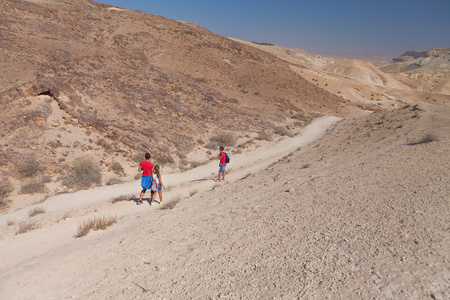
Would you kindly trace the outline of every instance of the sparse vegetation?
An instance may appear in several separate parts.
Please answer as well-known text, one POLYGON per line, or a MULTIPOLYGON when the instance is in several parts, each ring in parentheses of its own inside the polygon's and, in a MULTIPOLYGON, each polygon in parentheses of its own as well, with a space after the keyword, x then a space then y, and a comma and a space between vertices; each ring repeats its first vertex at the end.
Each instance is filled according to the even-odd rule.
POLYGON ((134 176, 134 180, 138 180, 142 178, 142 173, 138 173, 134 176))
POLYGON ((106 185, 111 186, 109 185, 121 184, 122 182, 123 181, 119 178, 115 177, 111 178, 106 182, 106 185))
POLYGON ((235 136, 231 133, 223 133, 214 136, 210 138, 210 142, 208 143, 207 148, 212 149, 216 149, 220 146, 229 147, 233 146, 236 144, 236 140, 235 136))
POLYGON ((166 209, 172 209, 181 201, 181 197, 179 196, 174 196, 169 202, 165 202, 162 206, 161 209, 165 210, 166 209))
POLYGON ((21 187, 19 193, 22 194, 26 194, 43 193, 46 191, 45 184, 41 179, 31 179, 23 185, 21 187))
POLYGON ((190 196, 191 197, 198 193, 200 191, 197 189, 193 189, 195 190, 191 190, 189 194, 190 196))
POLYGON ((278 126, 274 128, 274 133, 279 135, 284 136, 293 137, 294 135, 290 130, 285 127, 281 126, 278 126))
POLYGON ((18 166, 18 172, 20 177, 23 178, 28 178, 35 177, 39 172, 40 163, 36 159, 35 157, 31 157, 20 164, 18 166))
POLYGON ((131 201, 129 200, 133 198, 133 195, 123 195, 119 196, 111 200, 111 201, 113 204, 118 202, 125 201, 131 201))
POLYGON ((10 219, 6 221, 7 226, 11 226, 15 224, 15 221, 14 220, 10 220, 10 219))
POLYGON ((439 141, 437 137, 433 134, 426 134, 426 135, 417 141, 415 142, 408 143, 408 145, 416 145, 428 143, 435 141, 439 141))
POLYGON ((122 166, 119 162, 113 162, 113 164, 111 166, 111 170, 115 173, 120 176, 125 176, 124 168, 122 166))
POLYGON ((22 234, 32 230, 36 229, 40 227, 36 222, 32 221, 26 221, 19 223, 19 227, 16 233, 16 235, 18 234, 22 234))
POLYGON ((104 230, 113 224, 117 222, 117 217, 113 216, 115 217, 95 217, 81 223, 78 227, 76 237, 82 237, 87 235, 90 231, 91 230, 104 230))
POLYGON ((196 161, 192 161, 191 163, 190 161, 190 165, 193 169, 194 168, 204 165, 204 163, 202 162, 196 161))
POLYGON ((6 207, 7 205, 7 201, 6 199, 9 193, 13 192, 13 188, 10 182, 5 178, 4 177, 0 183, 0 209, 6 207))
POLYGON ((201 78, 196 78, 195 81, 199 83, 206 84, 208 83, 208 81, 206 77, 199 77, 201 78))
POLYGON ((273 140, 273 136, 272 132, 264 130, 263 130, 259 132, 258 135, 257 139, 262 140, 268 141, 272 141, 273 140))
POLYGON ((86 156, 75 159, 71 168, 69 171, 67 176, 62 184, 68 187, 89 188, 93 184, 97 184, 101 182, 102 175, 99 167, 95 163, 91 157, 86 156))
POLYGON ((31 218, 37 215, 46 213, 45 209, 42 207, 36 207, 34 208, 28 212, 29 219, 30 218, 31 218))

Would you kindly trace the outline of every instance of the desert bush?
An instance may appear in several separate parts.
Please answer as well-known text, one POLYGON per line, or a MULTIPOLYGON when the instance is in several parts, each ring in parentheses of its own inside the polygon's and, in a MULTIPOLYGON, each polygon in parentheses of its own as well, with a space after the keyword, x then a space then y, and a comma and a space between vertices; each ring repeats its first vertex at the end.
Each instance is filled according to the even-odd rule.
POLYGON ((42 207, 36 207, 34 208, 28 212, 28 214, 29 218, 33 217, 37 215, 46 213, 45 209, 42 207))
POLYGON ((119 178, 115 177, 114 178, 110 178, 106 183, 106 185, 111 186, 109 185, 121 184, 122 182, 123 181, 119 178))
POLYGON ((36 229, 40 227, 36 222, 32 221, 24 221, 19 224, 19 227, 17 231, 16 230, 16 235, 18 234, 22 234, 32 230, 36 229))
POLYGON ((207 78, 206 77, 202 77, 200 78, 196 78, 195 81, 200 83, 207 84, 208 82, 207 78))
POLYGON ((72 187, 89 188, 93 184, 97 184, 101 182, 102 175, 99 167, 95 163, 91 157, 86 156, 75 159, 72 166, 69 171, 68 176, 64 179, 63 184, 68 187, 72 187))
POLYGON ((26 194, 43 193, 46 191, 45 184, 42 180, 38 179, 33 179, 25 183, 21 187, 19 193, 22 194, 26 194))
POLYGON ((119 196, 111 200, 112 203, 115 203, 123 201, 131 201, 129 200, 133 198, 133 195, 123 195, 119 196))
POLYGON ((134 180, 138 180, 142 178, 142 173, 138 173, 134 176, 134 180))
POLYGON ((438 141, 438 138, 433 134, 426 134, 426 135, 417 141, 415 142, 408 143, 408 145, 417 145, 421 144, 428 143, 435 141, 438 141))
POLYGON ((165 202, 162 206, 161 209, 172 209, 181 201, 181 197, 179 196, 174 196, 169 202, 165 202))
POLYGON ((19 176, 22 178, 28 178, 35 177, 39 172, 40 163, 36 159, 35 157, 30 157, 30 158, 19 164, 18 167, 19 176))
POLYGON ((295 135, 292 132, 285 127, 281 126, 276 126, 274 129, 274 133, 279 135, 284 136, 292 137, 295 135))
POLYGON ((6 199, 8 195, 9 194, 13 191, 13 188, 9 180, 8 180, 4 178, 0 182, 0 208, 4 207, 8 204, 7 203, 6 199))
POLYGON ((219 147, 219 146, 230 147, 235 145, 236 144, 236 140, 235 136, 231 133, 223 133, 214 136, 210 138, 210 143, 206 146, 210 149, 215 149, 219 147))
POLYGON ((120 176, 124 176, 125 174, 124 169, 120 163, 118 162, 113 162, 113 164, 111 166, 111 170, 115 173, 120 176))
POLYGON ((195 190, 191 190, 190 193, 190 197, 191 197, 198 193, 200 191, 197 189, 193 189, 195 190))
POLYGON ((193 168, 195 168, 201 166, 205 164, 204 162, 195 161, 191 161, 193 162, 190 162, 190 166, 193 168))
POLYGON ((7 226, 11 226, 15 224, 15 221, 10 219, 9 218, 6 222, 7 226))
POLYGON ((87 235, 90 231, 91 230, 104 230, 108 227, 117 222, 117 217, 113 216, 115 217, 100 217, 92 218, 79 224, 77 232, 76 237, 82 237, 87 235))
POLYGON ((245 141, 245 142, 238 145, 237 148, 239 148, 243 149, 247 148, 247 146, 251 145, 255 142, 252 140, 249 140, 245 141))
POLYGON ((103 139, 100 139, 96 144, 102 147, 107 150, 111 149, 111 147, 112 147, 110 143, 109 143, 103 139))
POLYGON ((64 220, 68 219, 71 215, 71 213, 69 212, 65 212, 62 217, 62 220, 64 220))
POLYGON ((139 152, 141 153, 135 154, 132 158, 132 160, 137 163, 141 163, 140 162, 145 160, 145 154, 147 153, 143 152, 139 152))
POLYGON ((273 139, 273 134, 269 131, 263 130, 259 132, 258 135, 257 139, 262 140, 268 141, 272 141, 273 139))

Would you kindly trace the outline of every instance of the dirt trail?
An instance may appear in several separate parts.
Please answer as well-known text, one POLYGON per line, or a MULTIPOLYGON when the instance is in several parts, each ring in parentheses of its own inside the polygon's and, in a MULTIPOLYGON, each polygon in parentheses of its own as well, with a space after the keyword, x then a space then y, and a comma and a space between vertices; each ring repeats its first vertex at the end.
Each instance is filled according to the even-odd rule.
MULTIPOLYGON (((137 206, 127 203, 127 207, 111 205, 110 200, 121 195, 138 195, 140 188, 140 180, 119 185, 109 186, 103 186, 70 194, 61 194, 49 198, 43 203, 27 207, 12 213, 0 216, 0 229, 5 226, 10 219, 17 223, 28 219, 28 212, 35 207, 44 207, 46 212, 45 217, 49 219, 51 215, 62 214, 66 211, 71 211, 71 218, 65 222, 53 224, 44 228, 30 232, 25 235, 4 235, 0 241, 0 256, 9 258, 0 262, 0 268, 10 266, 26 259, 49 251, 54 248, 72 240, 81 218, 92 211, 88 207, 98 206, 94 210, 109 215, 115 215, 120 218, 142 210, 142 206, 137 206)), ((272 143, 269 147, 255 150, 248 153, 233 155, 232 160, 228 167, 227 184, 237 180, 249 174, 253 174, 266 168, 297 149, 306 145, 322 137, 330 127, 341 119, 327 116, 318 118, 305 128, 300 135, 272 143)), ((164 192, 165 201, 176 195, 188 196, 190 192, 195 189, 199 192, 210 190, 214 184, 225 184, 223 183, 215 183, 211 180, 217 176, 218 161, 214 161, 183 173, 164 174, 163 179, 166 187, 171 187, 169 191, 164 192)), ((146 206, 148 210, 155 208, 146 206)))

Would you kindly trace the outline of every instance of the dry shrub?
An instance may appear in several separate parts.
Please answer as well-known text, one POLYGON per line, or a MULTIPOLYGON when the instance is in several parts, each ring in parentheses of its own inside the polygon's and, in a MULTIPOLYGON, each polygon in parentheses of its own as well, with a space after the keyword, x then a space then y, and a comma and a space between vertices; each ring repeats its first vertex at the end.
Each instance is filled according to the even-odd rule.
POLYGON ((62 220, 66 220, 66 219, 70 218, 71 214, 70 212, 65 212, 62 217, 62 220))
POLYGON ((204 165, 206 163, 197 161, 193 161, 191 162, 190 163, 191 167, 194 168, 204 165))
POLYGON ((145 160, 145 154, 147 153, 143 152, 139 152, 141 153, 135 154, 132 158, 132 160, 137 163, 141 163, 140 162, 145 160))
POLYGON ((8 219, 6 222, 7 226, 11 226, 15 224, 15 221, 13 220, 8 219))
POLYGON ((292 132, 285 127, 281 126, 276 126, 274 129, 274 133, 279 135, 284 136, 292 137, 295 135, 292 132))
POLYGON ((193 189, 195 190, 191 190, 190 193, 190 197, 191 197, 198 193, 200 191, 197 189, 193 189))
POLYGON ((235 136, 231 133, 223 133, 214 136, 210 138, 210 143, 206 146, 211 149, 215 149, 219 147, 219 146, 230 147, 235 145, 236 144, 236 140, 235 136))
POLYGON ((134 176, 134 180, 138 180, 142 178, 142 173, 138 173, 134 176))
POLYGON ((272 141, 273 140, 273 136, 272 132, 264 130, 263 130, 259 132, 258 135, 257 139, 262 140, 268 141, 272 141))
POLYGON ((28 214, 29 218, 33 217, 37 215, 46 213, 45 209, 42 207, 36 207, 34 208, 28 212, 28 214))
POLYGON ((32 230, 36 229, 40 227, 36 222, 32 221, 24 221, 19 224, 19 227, 16 233, 16 235, 18 234, 22 234, 32 230))
POLYGON ((0 208, 6 207, 8 202, 6 200, 7 196, 13 191, 13 187, 8 179, 4 178, 0 181, 0 208))
POLYGON ((32 179, 24 184, 20 189, 19 193, 22 194, 26 194, 43 193, 46 191, 45 184, 42 180, 38 179, 32 179))
POLYGON ((76 236, 77 237, 82 237, 87 235, 90 231, 91 230, 104 230, 108 227, 117 222, 117 217, 113 216, 115 217, 100 217, 92 218, 86 221, 85 221, 78 226, 78 230, 76 236))
POLYGON ((19 164, 18 167, 19 176, 22 178, 28 178, 35 177, 39 172, 40 165, 39 161, 37 161, 35 157, 32 157, 19 164))
POLYGON ((412 142, 407 144, 410 145, 416 145, 428 143, 435 141, 439 141, 437 137, 433 134, 426 134, 426 135, 416 142, 412 142))
POLYGON ((181 201, 181 197, 179 196, 174 196, 169 202, 165 202, 162 206, 161 209, 172 209, 181 201))
POLYGON ((111 170, 115 173, 120 176, 125 176, 125 172, 124 169, 119 162, 113 162, 113 164, 111 166, 111 170))
POLYGON ((94 184, 100 184, 102 176, 100 169, 95 163, 91 157, 85 156, 86 157, 81 157, 74 160, 72 167, 71 167, 67 176, 63 182, 63 185, 70 187, 88 188, 94 184))
POLYGON ((106 185, 111 186, 109 185, 121 184, 122 182, 123 181, 119 178, 113 177, 115 178, 110 178, 106 183, 106 185))
POLYGON ((123 195, 119 196, 111 200, 112 203, 115 203, 123 201, 131 201, 129 200, 133 198, 133 195, 123 195))

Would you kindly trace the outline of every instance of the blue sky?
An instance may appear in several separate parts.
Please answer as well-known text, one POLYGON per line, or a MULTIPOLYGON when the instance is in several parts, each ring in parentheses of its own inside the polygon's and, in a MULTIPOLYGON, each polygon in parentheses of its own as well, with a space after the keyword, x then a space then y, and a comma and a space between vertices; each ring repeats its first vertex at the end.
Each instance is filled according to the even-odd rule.
POLYGON ((193 22, 203 26, 209 30, 222 36, 233 37, 249 41, 264 42, 301 49, 314 53, 357 54, 384 55, 393 57, 398 56, 409 50, 430 50, 434 48, 450 48, 450 0, 273 0, 123 0, 103 0, 99 2, 179 20, 193 22))

